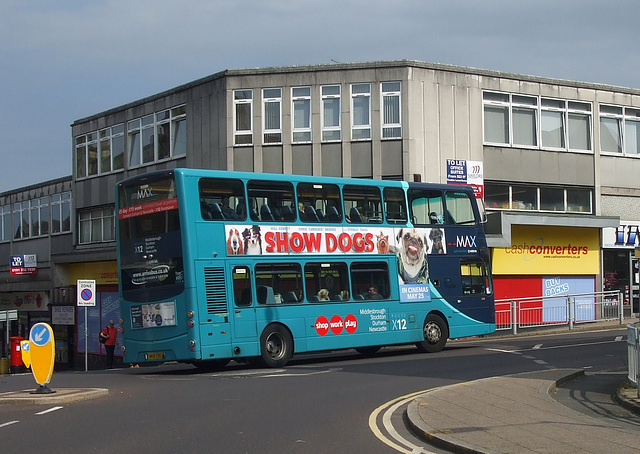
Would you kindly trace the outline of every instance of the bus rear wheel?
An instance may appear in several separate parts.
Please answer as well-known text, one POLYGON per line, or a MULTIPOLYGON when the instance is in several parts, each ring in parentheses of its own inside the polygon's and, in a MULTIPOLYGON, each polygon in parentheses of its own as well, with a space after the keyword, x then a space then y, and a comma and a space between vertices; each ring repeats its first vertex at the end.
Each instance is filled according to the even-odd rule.
POLYGON ((418 349, 423 352, 433 353, 441 351, 444 347, 447 341, 449 334, 448 327, 445 321, 439 315, 433 314, 429 314, 425 320, 423 331, 424 341, 416 343, 418 349))
POLYGON ((269 325, 263 332, 260 339, 261 351, 261 356, 263 363, 268 367, 275 368, 285 366, 291 357, 293 352, 293 341, 291 335, 287 329, 280 325, 269 325))

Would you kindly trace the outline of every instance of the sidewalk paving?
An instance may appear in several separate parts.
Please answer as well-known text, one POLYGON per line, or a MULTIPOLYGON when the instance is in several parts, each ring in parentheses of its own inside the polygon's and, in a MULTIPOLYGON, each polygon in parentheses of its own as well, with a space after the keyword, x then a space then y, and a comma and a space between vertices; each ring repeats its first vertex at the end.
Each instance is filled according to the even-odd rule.
MULTIPOLYGON (((568 408, 551 397, 555 387, 567 381, 584 377, 584 371, 580 369, 554 369, 499 377, 495 377, 433 389, 421 395, 410 404, 407 410, 408 424, 415 434, 432 444, 460 453, 636 453, 640 447, 640 425, 635 427, 612 418, 596 417, 568 408)), ((637 406, 638 400, 631 394, 620 398, 632 407, 637 406)))

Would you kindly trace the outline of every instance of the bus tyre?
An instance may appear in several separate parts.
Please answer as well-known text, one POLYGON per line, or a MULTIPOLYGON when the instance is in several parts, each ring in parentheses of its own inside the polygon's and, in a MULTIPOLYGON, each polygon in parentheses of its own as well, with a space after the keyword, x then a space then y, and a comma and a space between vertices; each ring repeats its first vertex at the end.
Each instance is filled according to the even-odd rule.
POLYGON ((262 360, 265 365, 272 368, 282 367, 286 365, 293 353, 293 342, 292 337, 288 330, 281 325, 274 324, 266 327, 261 336, 260 343, 262 360))
POLYGON ((447 341, 449 334, 448 327, 445 321, 439 315, 433 314, 429 314, 425 320, 423 331, 424 341, 416 343, 416 345, 420 351, 424 352, 433 353, 441 351, 444 347, 447 341))

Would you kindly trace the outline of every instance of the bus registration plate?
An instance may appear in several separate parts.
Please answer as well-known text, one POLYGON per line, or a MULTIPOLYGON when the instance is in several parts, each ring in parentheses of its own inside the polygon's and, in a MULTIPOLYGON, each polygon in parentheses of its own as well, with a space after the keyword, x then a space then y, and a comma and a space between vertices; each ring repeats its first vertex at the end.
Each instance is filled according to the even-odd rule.
POLYGON ((164 359, 165 357, 165 353, 163 352, 156 352, 152 353, 148 353, 145 355, 145 359, 149 360, 153 360, 164 359))

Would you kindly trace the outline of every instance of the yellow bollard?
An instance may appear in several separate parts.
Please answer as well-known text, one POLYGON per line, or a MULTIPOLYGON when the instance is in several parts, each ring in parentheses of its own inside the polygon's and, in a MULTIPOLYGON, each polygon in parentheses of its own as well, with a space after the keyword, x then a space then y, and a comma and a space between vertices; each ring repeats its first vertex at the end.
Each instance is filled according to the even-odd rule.
POLYGON ((8 358, 4 357, 3 357, 1 358, 0 359, 0 375, 4 375, 8 374, 9 370, 9 362, 8 358))

